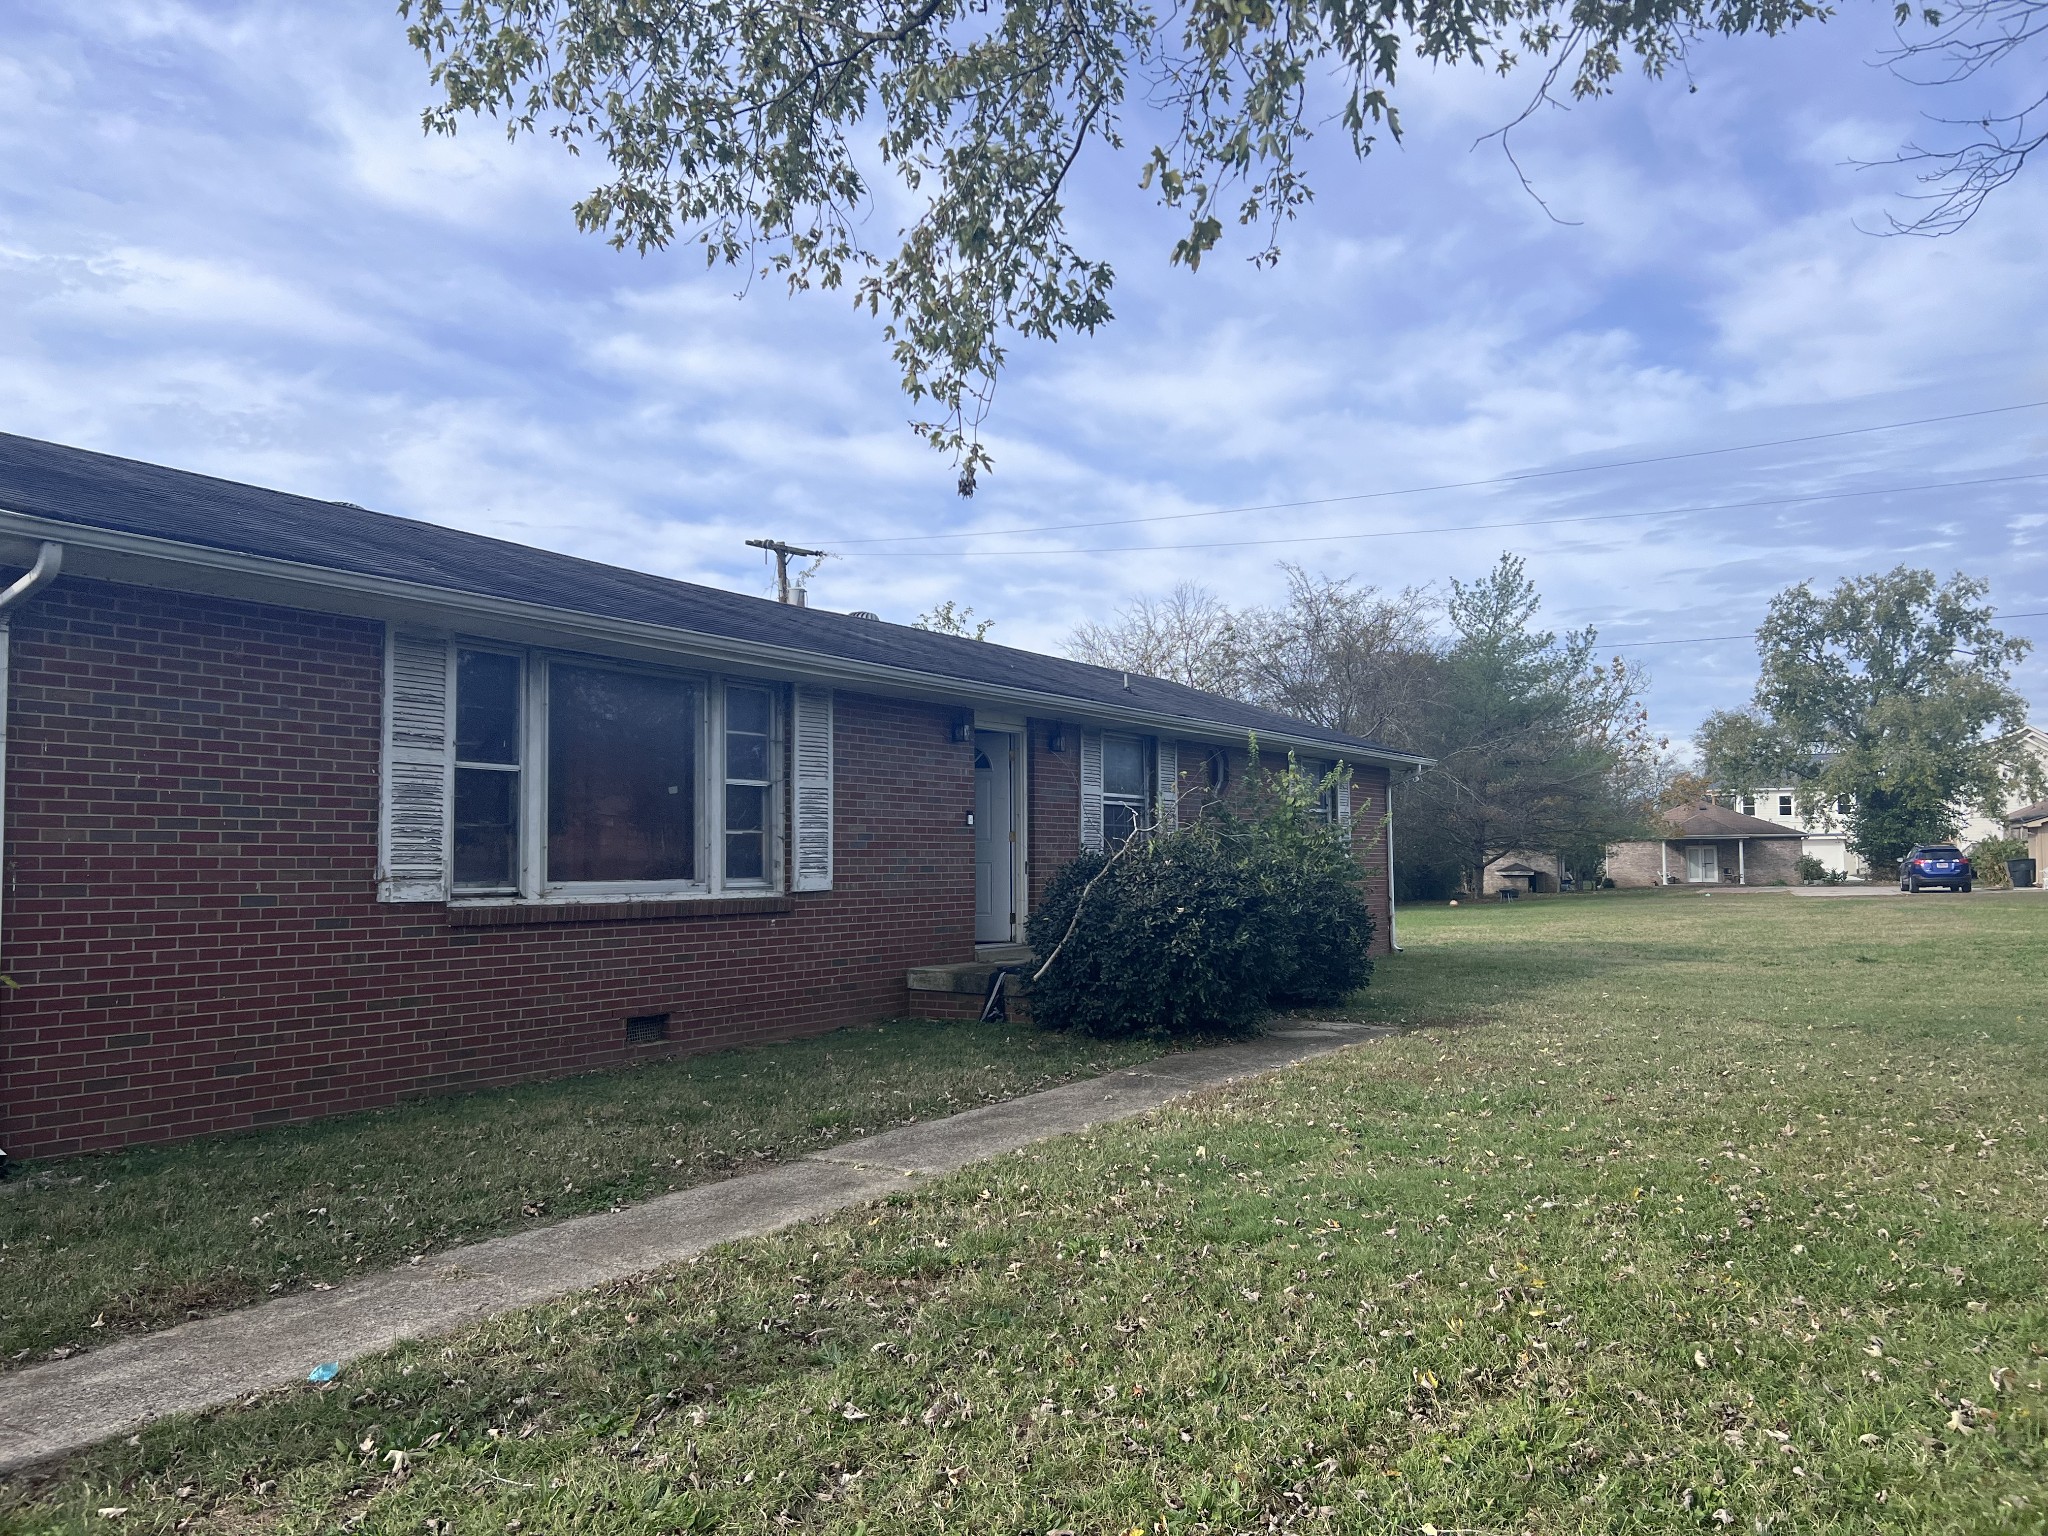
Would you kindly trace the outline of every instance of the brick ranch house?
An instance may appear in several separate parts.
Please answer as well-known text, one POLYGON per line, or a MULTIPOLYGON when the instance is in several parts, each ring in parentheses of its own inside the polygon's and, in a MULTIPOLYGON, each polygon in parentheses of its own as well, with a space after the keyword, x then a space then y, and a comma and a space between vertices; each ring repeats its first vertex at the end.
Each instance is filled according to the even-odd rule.
POLYGON ((1802 831, 1707 801, 1662 811, 1662 838, 1616 843, 1607 850, 1605 872, 1618 888, 1638 888, 1673 884, 1798 885, 1798 861, 1805 841, 1802 831))
POLYGON ((1247 743, 1354 770, 1335 814, 1354 828, 1385 947, 1390 930, 1388 774, 1414 757, 1179 685, 990 644, 691 585, 363 510, 0 434, 0 562, 19 571, 0 618, 5 727, 0 955, 17 986, 0 1005, 0 1143, 16 1156, 61 1154, 316 1117, 424 1093, 601 1068, 659 1055, 794 1036, 904 1012, 978 1011, 978 997, 908 990, 913 968, 974 962, 978 946, 1014 944, 1047 878, 1079 850, 1154 820, 1166 824, 1244 769, 1247 743))

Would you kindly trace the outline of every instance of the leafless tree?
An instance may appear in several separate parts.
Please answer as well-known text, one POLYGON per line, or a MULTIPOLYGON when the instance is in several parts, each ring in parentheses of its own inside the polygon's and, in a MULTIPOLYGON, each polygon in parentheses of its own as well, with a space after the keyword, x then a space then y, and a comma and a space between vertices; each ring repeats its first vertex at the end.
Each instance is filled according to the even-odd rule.
POLYGON ((1340 731, 1377 740, 1397 741, 1413 732, 1428 694, 1438 649, 1433 598, 1417 587, 1387 594, 1352 577, 1327 577, 1288 563, 1286 601, 1277 607, 1250 609, 1240 617, 1242 696, 1340 731))
POLYGON ((1915 218, 1890 220, 1893 232, 1927 235, 1949 234, 1969 223, 1988 197, 2014 180, 2048 141, 2048 89, 2041 89, 2042 66, 2048 63, 2048 0, 1963 0, 1953 7, 1919 10, 1901 3, 1894 14, 1902 29, 1917 21, 1928 29, 1925 36, 1902 39, 1888 62, 1901 77, 1929 87, 1971 87, 2020 56, 2028 78, 2018 93, 2020 105, 1958 117, 1933 116, 1950 143, 1907 144, 1895 163, 1916 166, 1923 191, 1911 195, 1928 206, 1915 218))
POLYGON ((1140 598, 1108 621, 1083 623, 1071 634, 1068 653, 1078 660, 1155 677, 1234 697, 1242 692, 1242 661, 1239 618, 1216 594, 1193 583, 1182 582, 1163 599, 1140 598))

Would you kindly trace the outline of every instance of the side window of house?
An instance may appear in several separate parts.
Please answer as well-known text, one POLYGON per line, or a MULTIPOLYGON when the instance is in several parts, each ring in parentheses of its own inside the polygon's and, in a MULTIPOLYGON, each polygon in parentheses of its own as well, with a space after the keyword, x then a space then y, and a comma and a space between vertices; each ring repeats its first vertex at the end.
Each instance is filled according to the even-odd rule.
POLYGON ((457 890, 479 894, 517 892, 520 880, 520 817, 523 720, 523 664, 517 655, 465 650, 458 655, 454 797, 454 885, 457 890))
POLYGON ((1794 813, 1794 797, 1789 794, 1781 794, 1778 798, 1778 814, 1782 817, 1791 817, 1794 813))
POLYGON ((728 685, 725 700, 725 735, 724 876, 728 883, 766 884, 769 868, 769 836, 772 777, 772 700, 768 690, 760 687, 728 685))
POLYGON ((1105 847, 1116 848, 1151 822, 1149 754, 1142 738, 1106 735, 1102 739, 1103 769, 1103 831, 1105 847))
POLYGON ((1753 816, 1756 812, 1756 802, 1754 796, 1743 796, 1740 808, 1743 814, 1753 816))
POLYGON ((1335 771, 1336 764, 1332 761, 1315 759, 1296 759, 1296 770, 1312 784, 1319 785, 1315 814, 1318 820, 1330 822, 1338 819, 1338 785, 1324 783, 1335 771))

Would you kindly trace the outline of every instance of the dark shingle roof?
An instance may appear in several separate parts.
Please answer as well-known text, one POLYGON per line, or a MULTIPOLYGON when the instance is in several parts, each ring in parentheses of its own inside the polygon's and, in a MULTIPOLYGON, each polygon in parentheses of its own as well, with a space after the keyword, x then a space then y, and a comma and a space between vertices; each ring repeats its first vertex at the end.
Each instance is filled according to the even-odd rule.
POLYGON ((1711 803, 1699 803, 1665 810, 1663 819, 1674 829, 1670 836, 1693 838, 1767 838, 1800 839, 1804 834, 1799 830, 1711 803))
POLYGON ((2007 812, 2004 819, 2008 827, 2025 825, 2048 820, 2048 801, 2042 801, 2007 812))
POLYGON ((0 510, 194 545, 725 638, 798 649, 846 661, 897 668, 959 681, 1060 696, 1076 704, 1142 711, 1233 731, 1262 731, 1381 753, 1398 750, 1167 681, 1117 671, 1019 649, 773 601, 615 567, 412 520, 0 432, 0 510))

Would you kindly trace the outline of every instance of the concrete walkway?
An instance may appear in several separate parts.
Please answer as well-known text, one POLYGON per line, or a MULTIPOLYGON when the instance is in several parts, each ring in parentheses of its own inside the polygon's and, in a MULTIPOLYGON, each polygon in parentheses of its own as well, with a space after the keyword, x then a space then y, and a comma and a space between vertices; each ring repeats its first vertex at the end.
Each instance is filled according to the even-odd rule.
POLYGON ((1144 1113, 1182 1095, 1271 1071, 1392 1031, 1355 1024, 1315 1024, 1278 1032, 1238 1045, 1170 1056, 1110 1074, 855 1141, 766 1171, 670 1194, 647 1203, 466 1246, 323 1292, 310 1292, 108 1344, 99 1350, 0 1376, 0 1473, 10 1472, 130 1432, 158 1416, 213 1407, 300 1381, 320 1362, 351 1360, 406 1339, 447 1333, 479 1319, 568 1292, 647 1272, 717 1246, 844 1209, 1040 1140, 1144 1113))

